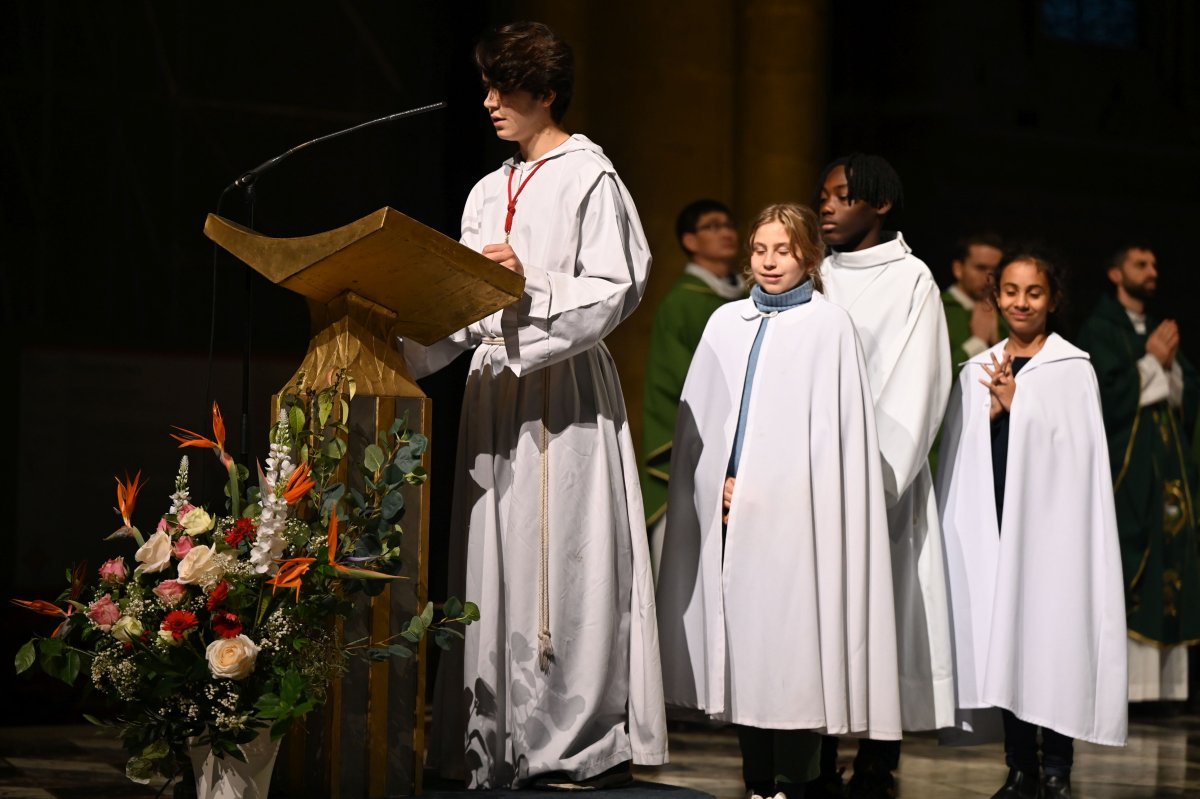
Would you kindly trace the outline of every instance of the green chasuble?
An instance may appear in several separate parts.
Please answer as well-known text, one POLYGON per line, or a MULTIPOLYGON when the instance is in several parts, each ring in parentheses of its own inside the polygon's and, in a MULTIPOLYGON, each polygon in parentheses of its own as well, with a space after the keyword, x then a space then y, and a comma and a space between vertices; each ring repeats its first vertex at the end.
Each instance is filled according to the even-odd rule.
MULTIPOLYGON (((950 342, 951 362, 955 379, 956 379, 963 363, 979 353, 987 350, 986 346, 974 352, 970 352, 964 349, 964 345, 972 336, 970 328, 971 310, 967 309, 951 290, 948 289, 941 294, 950 342)), ((998 340, 1002 340, 1008 336, 1007 324, 1002 316, 997 311, 998 329, 998 340)))
MULTIPOLYGON (((1125 310, 1114 297, 1105 295, 1083 325, 1077 343, 1090 354, 1099 382, 1112 471, 1126 589, 1127 621, 1130 636, 1144 642, 1167 646, 1200 642, 1200 562, 1195 500, 1196 466, 1189 438, 1196 422, 1199 401, 1197 373, 1181 352, 1176 356, 1184 377, 1183 408, 1171 408, 1167 400, 1138 409, 1142 388, 1137 363, 1145 354, 1146 335, 1137 333, 1125 310)), ((1146 330, 1151 333, 1159 322, 1147 317, 1146 330)))
MULTIPOLYGON (((964 350, 964 345, 972 336, 970 325, 972 311, 966 308, 952 290, 948 289, 941 294, 949 339, 952 371, 955 381, 963 363, 989 347, 985 346, 975 351, 964 350)), ((941 440, 940 429, 928 456, 932 474, 936 477, 941 440)), ((998 340, 1002 340, 1008 336, 1008 327, 1002 315, 997 312, 998 340)))
POLYGON ((679 402, 685 378, 693 355, 709 318, 716 309, 730 300, 719 295, 697 276, 685 272, 671 288, 656 312, 652 330, 644 386, 641 482, 648 527, 657 521, 666 511, 671 448, 679 402))

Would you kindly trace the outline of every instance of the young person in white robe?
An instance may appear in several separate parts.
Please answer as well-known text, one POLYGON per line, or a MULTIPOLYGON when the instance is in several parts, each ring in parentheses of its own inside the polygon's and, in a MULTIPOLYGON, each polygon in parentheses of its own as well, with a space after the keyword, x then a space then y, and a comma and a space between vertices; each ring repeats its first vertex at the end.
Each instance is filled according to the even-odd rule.
POLYGON ((690 366, 683 389, 674 439, 667 524, 658 588, 659 625, 668 704, 700 709, 711 717, 736 724, 748 797, 798 798, 819 771, 820 733, 852 733, 893 740, 901 735, 887 521, 872 402, 861 348, 848 314, 822 297, 818 267, 823 254, 815 213, 797 205, 775 205, 764 210, 749 229, 752 298, 726 304, 712 314, 690 366))
POLYGON ((959 703, 962 725, 979 726, 980 707, 1002 709, 1008 778, 993 799, 1068 799, 1075 738, 1106 745, 1124 746, 1127 731, 1126 630, 1122 567, 1106 438, 1097 379, 1088 355, 1047 328, 1062 301, 1062 278, 1054 266, 1037 256, 1019 255, 1002 265, 993 293, 1010 331, 1008 338, 966 362, 952 393, 941 449, 938 492, 950 582, 959 703))
MULTIPOLYGON (((954 724, 953 666, 942 545, 928 455, 940 427, 951 382, 948 336, 939 290, 927 266, 912 254, 901 233, 883 231, 885 216, 904 199, 901 182, 894 169, 880 156, 857 154, 831 162, 824 170, 818 188, 822 235, 832 253, 823 262, 821 273, 828 299, 848 311, 862 343, 875 411, 890 531, 903 723, 906 731, 929 730, 954 724)), ((900 742, 863 740, 859 745, 848 794, 855 799, 895 796, 893 773, 899 762, 900 742)), ((820 796, 841 796, 841 777, 836 767, 837 740, 824 740, 820 796)))
POLYGON ((443 367, 464 348, 474 347, 460 427, 451 540, 451 590, 478 603, 483 618, 468 628, 464 646, 446 654, 439 676, 432 757, 446 775, 464 777, 470 788, 541 786, 598 787, 629 781, 631 764, 665 763, 667 746, 652 578, 636 460, 616 368, 603 340, 640 302, 651 259, 635 206, 603 150, 581 135, 569 135, 560 124, 572 94, 573 65, 570 47, 544 24, 516 22, 484 36, 474 52, 486 93, 483 103, 500 138, 518 145, 520 152, 474 186, 463 213, 461 242, 526 278, 522 300, 427 348, 403 341, 404 354, 417 377, 443 367))

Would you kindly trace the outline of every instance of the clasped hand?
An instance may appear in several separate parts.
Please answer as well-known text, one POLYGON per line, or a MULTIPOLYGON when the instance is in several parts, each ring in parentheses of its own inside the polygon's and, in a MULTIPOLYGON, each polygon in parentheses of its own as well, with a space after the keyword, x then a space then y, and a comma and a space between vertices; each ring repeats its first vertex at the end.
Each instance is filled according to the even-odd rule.
POLYGON ((1015 378, 1012 371, 1012 356, 1006 353, 1002 362, 998 360, 993 352, 991 355, 992 365, 982 364, 989 379, 979 379, 980 383, 988 388, 991 395, 990 418, 994 419, 1002 412, 1010 412, 1015 395, 1016 387, 1015 378))

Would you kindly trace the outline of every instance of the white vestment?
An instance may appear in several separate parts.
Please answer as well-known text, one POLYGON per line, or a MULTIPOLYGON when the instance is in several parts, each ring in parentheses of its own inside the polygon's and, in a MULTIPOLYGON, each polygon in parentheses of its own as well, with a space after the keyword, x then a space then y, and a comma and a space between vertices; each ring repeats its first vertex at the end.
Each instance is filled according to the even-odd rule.
POLYGON ((834 253, 823 261, 821 272, 827 298, 849 311, 860 337, 874 401, 890 528, 902 705, 904 730, 912 731, 951 726, 954 722, 953 668, 943 552, 928 456, 940 426, 950 388, 951 376, 948 337, 940 293, 925 263, 914 257, 899 232, 893 239, 859 252, 834 253))
POLYGON ((1127 726, 1126 629, 1122 571, 1108 453, 1097 381, 1088 354, 1052 333, 1040 351, 1019 371, 1010 416, 1002 528, 998 529, 993 475, 990 414, 991 394, 979 381, 987 377, 982 365, 1003 357, 1005 341, 965 363, 948 409, 939 460, 938 494, 950 583, 959 706, 964 709, 1005 708, 1024 720, 1075 738, 1106 745, 1125 745, 1127 726))
POLYGON ((901 731, 886 513, 872 406, 861 350, 847 314, 815 293, 810 301, 768 319, 751 387, 745 386, 748 358, 762 318, 751 299, 718 308, 709 321, 688 372, 675 431, 666 532, 658 589, 659 625, 668 703, 701 709, 716 718, 758 728, 819 730, 897 740, 901 731), (726 536, 722 532, 722 496, 744 388, 752 392, 726 536))
MULTIPOLYGON (((539 775, 562 772, 567 779, 584 780, 628 759, 640 764, 663 764, 667 747, 653 587, 636 461, 616 368, 602 339, 636 308, 643 291, 651 259, 635 206, 602 149, 578 134, 543 157, 544 164, 519 195, 509 242, 524 266, 526 282, 522 300, 428 348, 403 341, 404 353, 416 377, 443 367, 464 347, 476 346, 466 387, 459 440, 451 546, 451 592, 479 603, 482 619, 469 627, 464 648, 448 654, 439 681, 437 730, 432 755, 448 774, 465 776, 470 788, 516 787, 539 775), (538 664, 543 499, 548 510, 548 609, 555 659, 545 673, 538 664)), ((504 240, 509 172, 514 193, 536 164, 508 162, 474 186, 464 210, 461 242, 475 250, 504 240)))

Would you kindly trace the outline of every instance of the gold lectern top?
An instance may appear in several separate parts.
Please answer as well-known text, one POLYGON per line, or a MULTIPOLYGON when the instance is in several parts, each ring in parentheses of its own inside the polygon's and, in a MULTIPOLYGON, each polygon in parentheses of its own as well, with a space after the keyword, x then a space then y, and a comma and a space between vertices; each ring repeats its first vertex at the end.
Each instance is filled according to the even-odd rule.
POLYGON ((315 333, 292 385, 302 372, 312 380, 338 369, 349 369, 361 395, 379 397, 424 397, 420 387, 413 381, 392 336, 400 335, 427 346, 521 298, 525 279, 447 237, 388 207, 342 227, 308 237, 271 238, 209 213, 203 232, 212 240, 273 282, 308 297, 315 333))
POLYGON ((208 237, 273 282, 325 305, 349 291, 395 314, 393 332, 427 345, 518 300, 524 287, 523 278, 453 240, 387 206, 343 227, 306 237, 271 238, 209 213, 204 230, 208 237))

